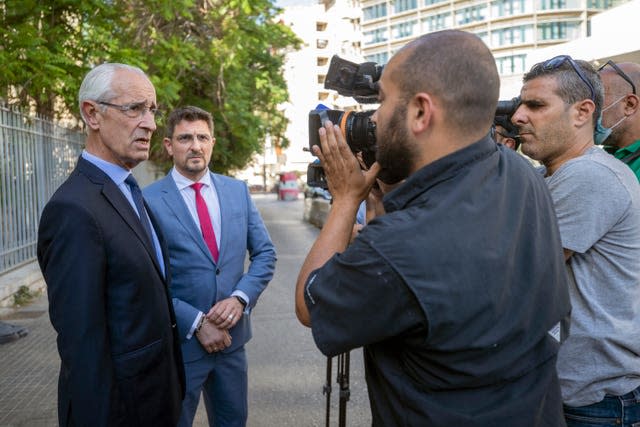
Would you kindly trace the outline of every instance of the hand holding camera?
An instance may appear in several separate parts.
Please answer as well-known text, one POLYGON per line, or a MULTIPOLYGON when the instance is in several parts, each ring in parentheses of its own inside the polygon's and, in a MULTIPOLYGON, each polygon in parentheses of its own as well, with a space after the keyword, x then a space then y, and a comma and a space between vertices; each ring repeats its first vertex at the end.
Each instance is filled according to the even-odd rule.
POLYGON ((366 198, 375 181, 376 176, 380 168, 378 164, 374 163, 367 172, 362 170, 357 159, 347 144, 339 127, 328 120, 318 131, 320 146, 314 145, 312 148, 313 154, 319 158, 323 166, 327 179, 329 189, 333 197, 334 205, 346 200, 357 205, 366 198))

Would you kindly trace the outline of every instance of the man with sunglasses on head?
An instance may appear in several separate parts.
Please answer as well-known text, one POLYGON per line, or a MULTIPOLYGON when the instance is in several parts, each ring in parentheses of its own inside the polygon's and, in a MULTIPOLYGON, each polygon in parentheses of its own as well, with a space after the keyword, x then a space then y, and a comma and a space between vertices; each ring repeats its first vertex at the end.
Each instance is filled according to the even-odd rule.
POLYGON ((87 74, 79 89, 79 107, 87 132, 86 145, 71 176, 61 185, 44 208, 39 227, 37 255, 47 285, 50 319, 56 332, 61 364, 58 388, 58 414, 60 426, 175 426, 179 416, 185 381, 174 313, 168 291, 169 258, 161 231, 154 217, 146 206, 131 169, 148 158, 151 135, 155 130, 156 92, 149 78, 138 68, 122 64, 107 63, 96 67, 87 74))
POLYGON ((607 151, 628 165, 640 180, 640 96, 637 91, 640 86, 640 64, 627 62, 618 64, 609 61, 600 67, 599 71, 604 87, 604 107, 602 111, 602 118, 603 142, 607 151))
POLYGON ((519 130, 523 153, 543 164, 540 171, 544 176, 554 201, 568 272, 572 307, 570 335, 560 348, 557 365, 568 426, 616 425, 631 426, 640 422, 640 275, 640 188, 632 171, 621 162, 594 145, 594 132, 603 100, 602 84, 596 71, 587 62, 574 60, 568 56, 560 56, 535 65, 524 77, 520 105, 512 117, 519 130))

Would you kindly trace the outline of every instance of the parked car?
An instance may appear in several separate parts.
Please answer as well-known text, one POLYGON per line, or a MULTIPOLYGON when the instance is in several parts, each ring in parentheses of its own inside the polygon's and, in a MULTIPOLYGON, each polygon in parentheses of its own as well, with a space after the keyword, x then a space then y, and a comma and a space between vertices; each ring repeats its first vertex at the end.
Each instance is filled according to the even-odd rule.
POLYGON ((330 200, 333 198, 332 197, 329 191, 320 187, 311 187, 307 186, 304 192, 305 199, 306 198, 321 198, 326 200, 330 200))

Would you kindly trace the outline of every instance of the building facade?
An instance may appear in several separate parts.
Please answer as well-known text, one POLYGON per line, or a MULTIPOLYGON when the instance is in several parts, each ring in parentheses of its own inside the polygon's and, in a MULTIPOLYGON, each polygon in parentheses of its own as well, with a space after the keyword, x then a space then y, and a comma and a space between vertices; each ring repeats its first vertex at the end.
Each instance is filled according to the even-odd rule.
POLYGON ((407 43, 422 34, 445 29, 459 29, 477 34, 492 49, 502 81, 501 99, 512 95, 513 82, 519 87, 522 75, 527 69, 527 55, 534 50, 590 36, 591 32, 591 18, 596 14, 625 2, 625 0, 363 0, 361 4, 363 15, 361 26, 363 34, 362 51, 366 60, 384 63, 399 49, 407 43))

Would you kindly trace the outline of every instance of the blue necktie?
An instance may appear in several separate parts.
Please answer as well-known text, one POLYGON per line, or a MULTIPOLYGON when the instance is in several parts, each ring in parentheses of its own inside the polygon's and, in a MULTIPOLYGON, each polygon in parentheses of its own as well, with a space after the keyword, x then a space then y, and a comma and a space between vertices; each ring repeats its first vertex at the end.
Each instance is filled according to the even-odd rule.
POLYGON ((138 212, 140 221, 145 231, 148 238, 148 242, 153 246, 153 241, 150 221, 144 207, 143 196, 138 184, 133 175, 129 174, 125 181, 125 182, 130 188, 135 205, 138 212))

